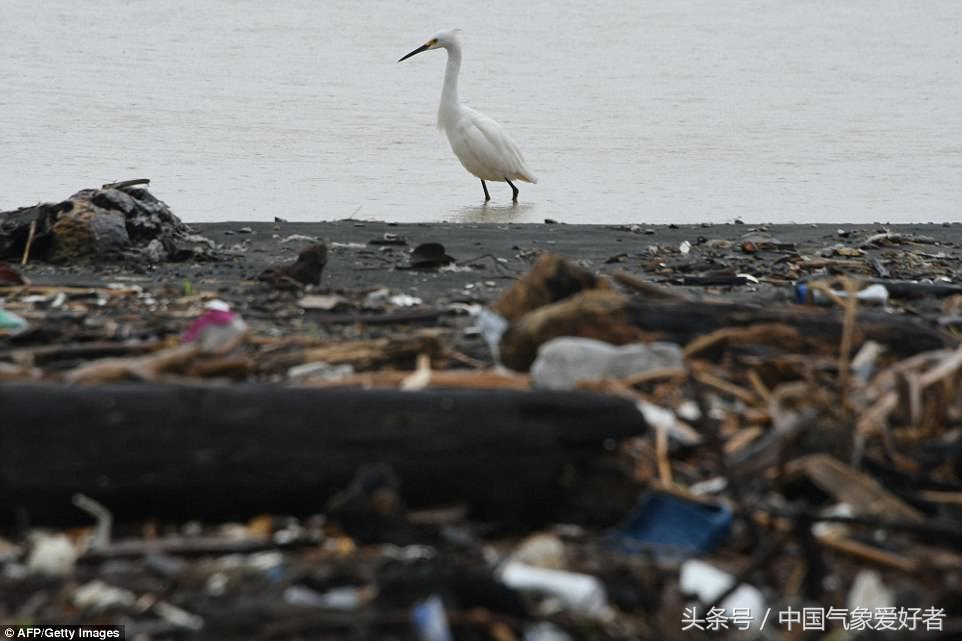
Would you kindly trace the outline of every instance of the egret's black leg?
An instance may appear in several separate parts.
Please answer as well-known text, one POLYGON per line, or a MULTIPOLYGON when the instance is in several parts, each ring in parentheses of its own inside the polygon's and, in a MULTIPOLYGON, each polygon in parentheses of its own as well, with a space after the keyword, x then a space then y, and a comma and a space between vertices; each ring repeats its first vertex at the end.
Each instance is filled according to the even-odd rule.
POLYGON ((491 201, 490 200, 490 196, 485 182, 482 178, 481 183, 484 191, 485 197, 485 202, 491 201))
POLYGON ((511 181, 506 178, 505 181, 506 179, 507 184, 509 184, 513 192, 512 199, 513 202, 517 202, 518 198, 519 191, 511 181))

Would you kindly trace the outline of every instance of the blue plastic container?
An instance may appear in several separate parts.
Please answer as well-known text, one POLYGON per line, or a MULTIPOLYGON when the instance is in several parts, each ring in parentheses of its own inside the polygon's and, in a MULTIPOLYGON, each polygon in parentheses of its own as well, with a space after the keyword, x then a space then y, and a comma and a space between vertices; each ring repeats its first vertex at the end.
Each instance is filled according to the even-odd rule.
POLYGON ((707 504, 660 492, 652 492, 643 496, 639 504, 620 528, 611 534, 610 539, 615 546, 627 552, 637 552, 650 551, 663 556, 678 556, 683 557, 699 555, 711 552, 727 540, 731 533, 732 513, 726 506, 707 504))

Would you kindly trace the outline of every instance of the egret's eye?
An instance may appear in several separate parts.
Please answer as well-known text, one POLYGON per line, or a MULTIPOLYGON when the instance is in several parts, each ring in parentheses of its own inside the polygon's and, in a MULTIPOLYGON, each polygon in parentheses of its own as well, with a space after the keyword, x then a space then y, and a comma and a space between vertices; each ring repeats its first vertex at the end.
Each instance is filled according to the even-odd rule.
POLYGON ((429 43, 428 42, 429 46, 433 46, 437 44, 437 39, 432 39, 429 43))

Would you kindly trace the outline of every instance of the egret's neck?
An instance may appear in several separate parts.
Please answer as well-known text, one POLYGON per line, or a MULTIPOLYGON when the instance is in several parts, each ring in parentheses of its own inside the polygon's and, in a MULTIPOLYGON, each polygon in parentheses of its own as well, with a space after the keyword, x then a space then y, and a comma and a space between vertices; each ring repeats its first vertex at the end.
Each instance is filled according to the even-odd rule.
POLYGON ((447 48, 448 56, 442 93, 438 116, 438 127, 447 129, 455 123, 460 109, 460 103, 458 93, 458 81, 461 63, 461 49, 459 44, 455 43, 447 48))

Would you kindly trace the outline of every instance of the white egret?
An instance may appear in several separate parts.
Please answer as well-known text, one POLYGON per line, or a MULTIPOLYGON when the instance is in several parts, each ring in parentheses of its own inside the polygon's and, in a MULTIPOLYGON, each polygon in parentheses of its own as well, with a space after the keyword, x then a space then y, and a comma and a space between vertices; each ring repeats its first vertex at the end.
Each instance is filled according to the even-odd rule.
POLYGON ((537 183, 537 179, 527 167, 518 146, 495 120, 462 104, 458 96, 458 80, 462 56, 461 44, 458 35, 459 29, 436 33, 423 45, 399 59, 401 62, 421 52, 441 48, 446 49, 448 56, 442 93, 438 114, 438 127, 444 130, 455 154, 466 169, 481 180, 486 202, 491 199, 485 181, 504 181, 512 188, 512 201, 517 202, 519 190, 511 180, 521 180, 531 183, 537 183))

